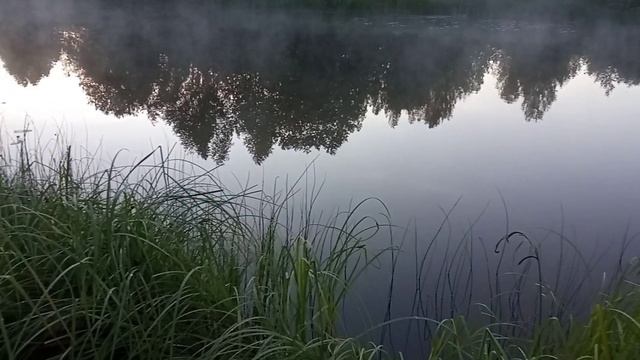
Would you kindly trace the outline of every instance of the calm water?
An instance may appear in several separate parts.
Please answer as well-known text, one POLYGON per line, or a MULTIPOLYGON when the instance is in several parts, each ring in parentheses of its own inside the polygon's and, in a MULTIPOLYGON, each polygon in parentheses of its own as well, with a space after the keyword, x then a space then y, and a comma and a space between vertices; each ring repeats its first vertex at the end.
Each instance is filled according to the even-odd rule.
MULTIPOLYGON (((409 315, 444 316, 465 311, 470 306, 442 299, 442 295, 477 288, 474 297, 463 295, 465 304, 489 296, 484 281, 473 279, 473 285, 437 278, 437 265, 425 270, 424 287, 437 291, 419 295, 430 311, 415 309, 416 254, 422 254, 449 209, 460 199, 427 263, 442 262, 461 275, 480 254, 480 245, 456 247, 462 240, 487 244, 490 264, 498 257, 492 250, 506 229, 524 231, 536 241, 549 243, 544 271, 556 273, 559 233, 565 234, 588 259, 603 259, 602 272, 616 262, 622 239, 640 228, 640 27, 607 23, 584 25, 515 21, 470 21, 455 18, 383 17, 341 19, 310 14, 257 14, 202 8, 99 8, 88 3, 83 9, 22 5, 0 13, 0 116, 5 133, 3 146, 13 141, 11 132, 27 125, 37 131, 41 144, 54 140, 57 133, 89 149, 96 149, 106 159, 125 147, 124 159, 138 159, 156 146, 178 144, 178 149, 209 169, 222 163, 219 173, 226 180, 252 184, 300 174, 313 161, 316 177, 325 183, 318 207, 332 210, 368 196, 380 197, 389 207, 395 224, 412 226, 397 264, 391 318, 409 315), (501 198, 507 203, 508 219, 501 198)), ((386 260, 374 277, 385 281, 362 281, 352 307, 365 308, 374 323, 381 321, 387 308, 389 265, 386 260)), ((403 323, 393 327, 388 342, 416 353, 422 332, 403 323), (419 336, 401 344, 406 331, 419 336)), ((515 270, 524 254, 508 259, 515 270)), ((631 246, 624 253, 636 257, 638 248, 631 246)), ((385 247, 382 239, 371 246, 385 247)))

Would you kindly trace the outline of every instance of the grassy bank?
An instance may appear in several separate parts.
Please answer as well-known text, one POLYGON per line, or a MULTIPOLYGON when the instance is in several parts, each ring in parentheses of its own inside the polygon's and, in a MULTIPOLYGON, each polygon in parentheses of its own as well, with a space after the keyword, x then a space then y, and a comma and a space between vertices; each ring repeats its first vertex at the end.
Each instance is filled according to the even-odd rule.
MULTIPOLYGON (((328 218, 320 224, 307 211, 315 201, 315 194, 305 198, 300 211, 292 211, 292 192, 230 191, 209 171, 183 160, 171 161, 159 151, 132 166, 110 166, 90 171, 92 161, 72 160, 70 152, 45 160, 21 149, 15 161, 4 156, 0 184, 0 359, 370 359, 393 356, 383 353, 378 346, 340 337, 341 306, 353 282, 380 253, 371 253, 365 240, 384 225, 369 218, 356 216, 357 209, 328 218)), ((611 294, 594 307, 590 319, 565 322, 552 317, 542 320, 529 336, 510 336, 509 323, 468 324, 460 317, 439 322, 431 346, 431 359, 632 359, 640 350, 640 300, 636 283, 621 280, 611 294)))
POLYGON ((599 304, 595 305, 590 316, 586 321, 575 319, 567 324, 554 317, 547 318, 535 329, 530 337, 511 337, 494 329, 506 325, 497 323, 475 328, 470 327, 462 317, 443 321, 439 327, 438 335, 432 345, 430 359, 544 359, 585 360, 606 359, 610 360, 623 359, 636 359, 640 350, 640 295, 637 284, 627 283, 619 293, 609 296, 599 304))
POLYGON ((2 315, 0 319, 0 357, 4 359, 41 359, 56 358, 81 359, 294 359, 367 358, 373 350, 355 347, 353 341, 336 338, 339 306, 350 284, 369 258, 356 234, 364 224, 350 225, 351 219, 335 217, 323 226, 315 226, 302 219, 297 229, 283 227, 276 221, 285 210, 286 198, 277 199, 260 192, 228 193, 209 172, 203 170, 198 176, 188 176, 182 171, 198 172, 186 162, 162 160, 152 166, 114 167, 92 173, 80 173, 70 158, 45 163, 25 157, 3 169, 0 180, 0 287, 2 315))

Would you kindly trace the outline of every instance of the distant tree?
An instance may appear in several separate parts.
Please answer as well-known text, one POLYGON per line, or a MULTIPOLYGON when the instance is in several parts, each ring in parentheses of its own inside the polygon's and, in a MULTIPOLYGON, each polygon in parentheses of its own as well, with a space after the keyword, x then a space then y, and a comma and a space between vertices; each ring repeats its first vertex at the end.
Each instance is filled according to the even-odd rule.
POLYGON ((366 26, 345 22, 284 21, 280 18, 239 24, 235 18, 225 19, 224 13, 185 16, 150 6, 150 11, 105 13, 96 18, 79 14, 64 21, 30 28, 29 15, 0 22, 0 56, 7 70, 23 85, 34 84, 47 74, 54 62, 64 59, 66 67, 78 75, 81 86, 97 109, 117 117, 145 112, 154 121, 163 121, 170 125, 186 147, 203 157, 222 163, 227 159, 233 138, 240 137, 257 163, 263 162, 276 147, 306 151, 317 149, 335 154, 353 132, 359 131, 368 110, 385 114, 393 127, 405 113, 411 122, 421 122, 434 128, 451 117, 457 102, 481 88, 487 71, 495 71, 501 97, 508 102, 521 101, 525 120, 541 120, 556 99, 557 90, 577 73, 582 63, 608 93, 619 83, 640 84, 640 34, 636 27, 622 25, 577 31, 565 31, 552 27, 529 28, 516 23, 510 28, 499 30, 479 24, 441 29, 439 23, 424 24, 417 30, 400 28, 392 25, 366 26))

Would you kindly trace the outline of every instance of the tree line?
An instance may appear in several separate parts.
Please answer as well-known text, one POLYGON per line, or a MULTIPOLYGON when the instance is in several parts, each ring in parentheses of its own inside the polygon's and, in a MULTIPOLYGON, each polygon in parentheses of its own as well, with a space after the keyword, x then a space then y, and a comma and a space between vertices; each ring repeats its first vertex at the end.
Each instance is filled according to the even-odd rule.
POLYGON ((496 77, 501 98, 508 103, 520 101, 525 121, 540 121, 556 99, 557 90, 584 68, 609 93, 619 83, 640 85, 640 31, 637 27, 617 25, 569 29, 558 26, 535 27, 514 22, 476 23, 460 26, 438 19, 413 29, 391 24, 374 26, 358 22, 315 22, 305 18, 261 18, 244 24, 222 15, 215 21, 171 14, 166 16, 131 14, 126 18, 106 14, 90 20, 86 17, 60 22, 25 21, 25 17, 5 17, 0 23, 0 56, 6 68, 21 85, 35 84, 48 73, 55 62, 60 61, 80 78, 80 85, 96 108, 106 113, 121 116, 146 112, 153 121, 167 121, 186 146, 201 155, 222 162, 227 158, 232 139, 236 135, 241 137, 257 163, 266 159, 274 147, 306 151, 316 148, 334 154, 352 133, 359 130, 368 111, 385 114, 391 126, 396 126, 402 114, 408 114, 409 121, 435 127, 450 118, 458 101, 479 90, 488 72, 496 77))

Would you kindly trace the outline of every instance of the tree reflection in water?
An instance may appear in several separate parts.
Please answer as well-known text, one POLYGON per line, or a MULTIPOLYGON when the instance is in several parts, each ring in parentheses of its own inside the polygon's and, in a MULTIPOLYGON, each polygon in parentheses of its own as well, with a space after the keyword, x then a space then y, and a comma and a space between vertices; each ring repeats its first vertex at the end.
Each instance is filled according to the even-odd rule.
POLYGON ((450 118, 458 101, 479 90, 487 73, 492 72, 497 78, 500 96, 505 102, 521 101, 525 120, 541 120, 554 102, 559 88, 584 68, 609 94, 617 83, 640 85, 640 29, 632 26, 602 26, 590 28, 486 23, 478 22, 461 26, 456 20, 426 19, 418 25, 403 26, 382 21, 377 25, 361 20, 337 20, 259 16, 239 23, 233 16, 191 16, 188 22, 170 13, 146 9, 97 17, 68 15, 54 20, 31 19, 29 14, 0 15, 0 57, 9 71, 21 85, 37 84, 59 59, 80 78, 80 85, 96 108, 105 113, 121 116, 146 112, 152 120, 161 120, 170 124, 185 146, 203 156, 223 163, 227 158, 234 134, 240 136, 257 163, 264 161, 275 147, 307 151, 315 148, 334 154, 351 134, 360 129, 368 109, 385 114, 394 127, 402 114, 407 112, 410 122, 422 122, 432 128, 450 118))

